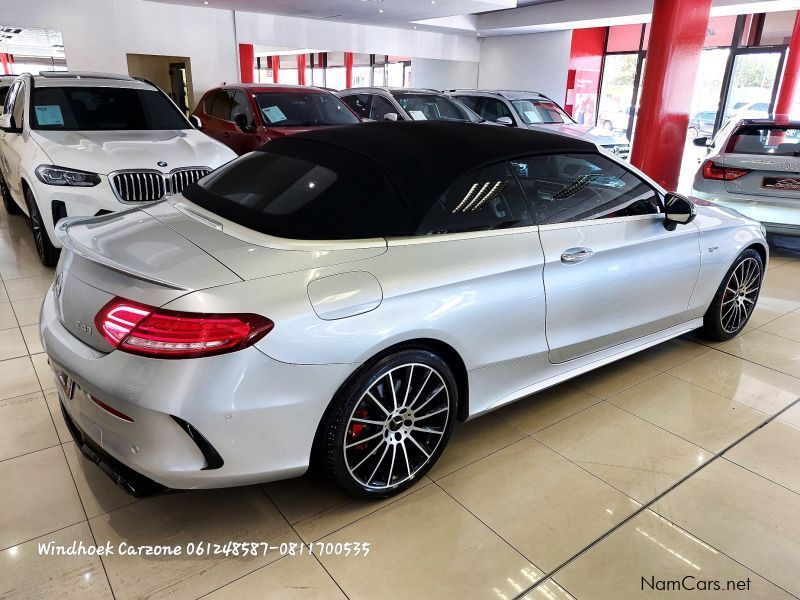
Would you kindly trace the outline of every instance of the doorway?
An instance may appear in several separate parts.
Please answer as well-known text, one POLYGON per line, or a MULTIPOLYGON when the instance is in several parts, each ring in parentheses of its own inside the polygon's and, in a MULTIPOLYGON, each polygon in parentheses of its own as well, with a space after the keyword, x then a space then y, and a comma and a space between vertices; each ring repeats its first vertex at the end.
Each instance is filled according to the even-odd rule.
POLYGON ((190 59, 186 57, 138 54, 127 54, 128 74, 133 77, 139 77, 150 81, 160 88, 172 99, 182 112, 188 116, 194 107, 194 102, 192 90, 191 69, 190 59))

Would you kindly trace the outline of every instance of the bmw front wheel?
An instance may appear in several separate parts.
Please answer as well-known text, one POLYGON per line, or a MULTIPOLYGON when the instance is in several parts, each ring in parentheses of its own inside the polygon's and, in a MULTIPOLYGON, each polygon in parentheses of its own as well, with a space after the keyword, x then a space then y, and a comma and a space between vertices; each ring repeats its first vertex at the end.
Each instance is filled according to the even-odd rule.
POLYGON ((764 265, 760 255, 754 249, 748 249, 739 255, 726 274, 704 318, 703 331, 706 337, 716 341, 724 341, 733 338, 742 331, 752 314, 757 302, 763 279, 764 265))
POLYGON ((46 230, 42 217, 35 199, 30 189, 25 188, 25 196, 29 209, 30 223, 36 250, 42 264, 49 267, 57 264, 60 254, 60 250, 53 245, 46 230))
POLYGON ((388 497, 404 490, 421 478, 439 458, 449 438, 456 417, 457 387, 451 369, 438 355, 427 350, 410 349, 400 351, 367 366, 343 388, 334 401, 323 429, 323 467, 327 475, 352 495, 368 498, 388 497))

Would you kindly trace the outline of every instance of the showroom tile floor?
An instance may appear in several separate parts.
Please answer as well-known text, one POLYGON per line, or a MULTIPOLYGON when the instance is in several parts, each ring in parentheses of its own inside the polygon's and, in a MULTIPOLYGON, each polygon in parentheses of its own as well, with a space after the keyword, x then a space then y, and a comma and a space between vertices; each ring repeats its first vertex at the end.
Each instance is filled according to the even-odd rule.
MULTIPOLYGON (((647 588, 689 576, 697 587, 737 581, 745 590, 715 594, 725 598, 800 598, 800 594, 800 399, 800 254, 775 250, 758 309, 744 335, 725 344, 702 344, 691 336, 682 337, 458 427, 446 452, 431 473, 401 497, 374 503, 356 502, 312 477, 238 489, 177 493, 135 501, 80 455, 64 426, 37 331, 38 308, 53 272, 39 266, 24 219, 1 214, 0 224, 0 598, 350 598, 625 599, 664 593, 647 588), (368 557, 281 555, 279 550, 260 557, 39 556, 39 543, 100 545, 124 540, 133 545, 265 540, 270 543, 370 541, 368 557)), ((669 598, 702 597, 697 591, 671 592, 669 598)))

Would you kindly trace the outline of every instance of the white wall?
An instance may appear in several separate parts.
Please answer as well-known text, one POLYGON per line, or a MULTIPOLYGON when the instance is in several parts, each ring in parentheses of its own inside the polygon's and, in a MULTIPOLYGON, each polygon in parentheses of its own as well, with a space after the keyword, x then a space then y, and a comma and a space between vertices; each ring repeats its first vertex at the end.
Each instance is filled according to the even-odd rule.
POLYGON ((411 58, 411 86, 416 87, 421 87, 438 89, 469 88, 476 88, 478 84, 478 63, 469 61, 455 61, 431 59, 411 58))
POLYGON ((358 53, 370 53, 450 60, 478 61, 479 45, 476 37, 468 35, 457 35, 446 33, 389 28, 366 25, 236 11, 236 29, 239 42, 290 48, 311 48, 330 51, 350 51, 358 53))
POLYGON ((536 91, 544 94, 561 104, 565 95, 572 31, 559 31, 512 36, 481 38, 478 87, 482 89, 508 89, 536 91))
POLYGON ((193 89, 195 98, 199 98, 204 91, 221 83, 238 81, 238 66, 232 11, 171 5, 140 0, 0 0, 0 20, 5 25, 57 29, 62 31, 68 68, 72 70, 85 70, 127 73, 126 53, 188 56, 191 60, 193 89))

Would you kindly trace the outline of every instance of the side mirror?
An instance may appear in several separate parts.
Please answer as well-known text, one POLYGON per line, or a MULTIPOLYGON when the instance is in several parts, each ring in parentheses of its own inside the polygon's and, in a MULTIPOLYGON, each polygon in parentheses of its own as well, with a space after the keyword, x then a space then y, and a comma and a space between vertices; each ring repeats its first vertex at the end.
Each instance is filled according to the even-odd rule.
POLYGON ((234 116, 234 121, 238 128, 243 132, 248 132, 252 130, 252 127, 251 127, 247 117, 244 113, 239 113, 234 116))
POLYGON ((513 126, 513 121, 510 117, 504 116, 503 117, 499 117, 496 121, 496 123, 507 126, 513 126))
POLYGON ((399 119, 398 114, 393 112, 389 112, 385 114, 384 113, 383 120, 386 121, 398 121, 399 119))
POLYGON ((21 133, 21 128, 17 127, 14 121, 12 114, 9 113, 0 115, 0 130, 1 130, 7 133, 21 133))
POLYGON ((664 227, 669 231, 674 231, 677 225, 684 225, 693 221, 696 216, 696 208, 691 199, 676 193, 670 192, 664 197, 665 212, 664 227))
POLYGON ((201 130, 203 129, 203 125, 201 119, 197 116, 193 114, 189 116, 189 121, 196 129, 201 130))
POLYGON ((693 144, 696 146, 703 147, 707 147, 709 144, 709 140, 707 136, 703 136, 701 137, 697 137, 693 139, 693 144))

